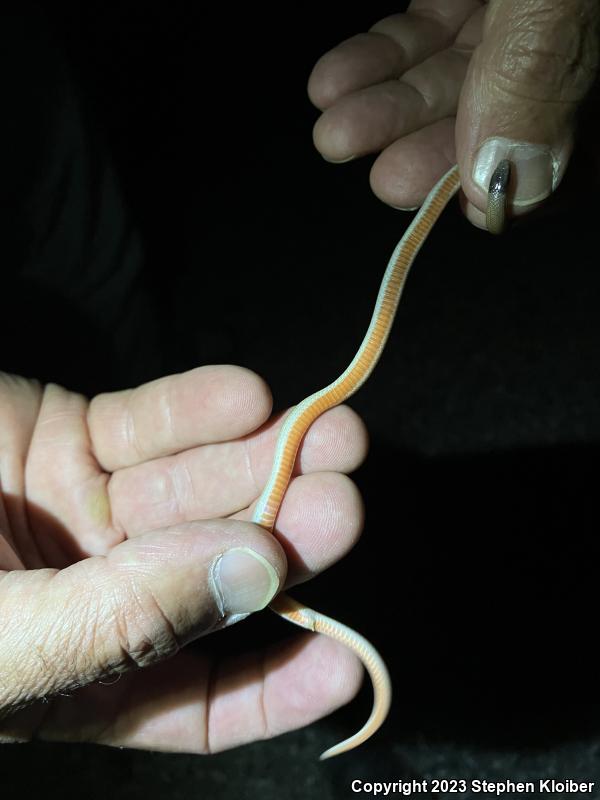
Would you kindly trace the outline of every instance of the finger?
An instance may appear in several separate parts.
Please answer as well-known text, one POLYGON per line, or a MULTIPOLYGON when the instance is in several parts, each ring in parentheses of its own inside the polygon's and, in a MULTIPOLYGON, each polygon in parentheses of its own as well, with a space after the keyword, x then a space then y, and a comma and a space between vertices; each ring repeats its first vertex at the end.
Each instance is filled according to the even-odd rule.
MULTIPOLYGON (((287 587, 295 585, 313 577, 341 559, 358 541, 364 525, 364 508, 361 496, 354 482, 346 476, 338 473, 326 473, 322 472, 299 476, 290 483, 277 518, 274 532, 286 552, 288 559, 288 574, 287 587)), ((253 509, 249 508, 235 515, 235 519, 250 520, 253 509)))
POLYGON ((255 657, 244 664, 234 661, 229 662, 219 673, 211 701, 208 745, 212 753, 259 738, 269 738, 306 725, 331 712, 351 699, 357 693, 362 677, 362 668, 351 652, 324 637, 302 636, 289 643, 270 649, 263 664, 255 657), (254 729, 244 731, 244 725, 249 719, 254 721, 254 729), (240 673, 240 667, 244 668, 242 688, 238 690, 240 673), (259 715, 261 707, 265 713, 259 715))
MULTIPOLYGON (((290 641, 241 658, 228 659, 214 666, 209 660, 184 651, 167 662, 128 676, 113 685, 93 685, 80 691, 76 702, 71 698, 56 698, 36 734, 37 738, 62 741, 90 741, 107 745, 175 752, 202 753, 216 752, 253 741, 268 738, 308 725, 352 699, 361 684, 362 668, 350 651, 325 637, 302 634, 290 641)), ((14 719, 13 738, 30 739, 35 721, 14 719)))
POLYGON ((25 501, 25 466, 32 436, 42 397, 42 389, 36 381, 28 380, 18 376, 0 372, 0 484, 4 498, 0 503, 0 528, 9 548, 4 548, 0 561, 0 569, 15 569, 16 550, 26 564, 37 567, 43 565, 43 559, 30 534, 28 518, 25 501))
POLYGON ((341 43, 319 59, 309 78, 308 91, 311 101, 320 109, 328 108, 346 94, 399 77, 411 67, 423 61, 434 53, 447 47, 453 40, 457 32, 479 3, 474 0, 457 0, 450 5, 436 0, 417 0, 410 5, 407 13, 390 16, 375 24, 368 33, 359 34, 341 43))
POLYGON ((106 557, 83 560, 64 570, 13 571, 0 576, 0 605, 3 623, 0 645, 1 703, 4 713, 45 696, 67 691, 107 676, 154 663, 174 654, 184 643, 266 605, 279 590, 285 580, 286 564, 283 552, 274 537, 254 525, 232 520, 214 520, 203 523, 191 523, 123 542, 106 557))
POLYGON ((313 133, 314 144, 324 157, 333 161, 346 161, 354 157, 381 150, 402 137, 429 125, 442 118, 455 113, 460 90, 468 64, 468 54, 461 50, 448 49, 434 55, 423 63, 405 73, 401 80, 387 81, 347 95, 323 113, 315 125, 313 133))
MULTIPOLYGON (((27 538, 36 543, 44 565, 61 568, 89 554, 98 555, 120 542, 123 536, 110 528, 110 518, 106 492, 107 476, 99 470, 96 461, 89 456, 90 445, 86 419, 88 403, 85 397, 49 383, 44 389, 26 456, 24 469, 28 487, 22 491, 28 502, 27 527, 27 538)), ((24 563, 30 568, 40 565, 38 561, 27 558, 24 563)))
POLYGON ((454 138, 455 128, 455 118, 449 117, 438 121, 395 142, 383 151, 372 166, 370 180, 374 194, 386 203, 401 210, 413 210, 420 206, 436 181, 456 162, 454 138))
POLYGON ((473 56, 463 88, 457 120, 457 153, 463 189, 468 201, 467 214, 474 223, 483 228, 489 180, 499 161, 508 157, 512 165, 508 200, 511 214, 521 215, 533 210, 556 189, 565 171, 572 148, 575 111, 591 86, 598 69, 598 31, 600 8, 594 0, 572 0, 556 3, 545 0, 523 3, 518 0, 503 0, 489 5, 485 20, 483 39, 473 56))
POLYGON ((201 367, 182 374, 165 377, 134 389, 96 396, 90 403, 88 421, 93 454, 103 469, 110 472, 148 460, 175 453, 203 444, 230 440, 247 434, 261 425, 268 418, 271 408, 271 394, 263 380, 252 371, 236 366, 219 365, 201 367))
POLYGON ((24 564, 13 547, 11 546, 9 538, 6 534, 4 528, 0 526, 0 570, 19 570, 24 568, 24 564))
MULTIPOLYGON (((276 440, 284 419, 280 417, 276 423, 270 423, 255 434, 238 441, 196 448, 172 457, 155 460, 113 473, 108 485, 113 527, 132 536, 144 531, 185 521, 229 515, 248 507, 259 495, 268 478, 272 466, 276 440)), ((316 421, 306 434, 298 455, 296 472, 333 471, 350 472, 364 460, 367 448, 367 434, 364 425, 356 413, 345 405, 327 412, 316 421)))

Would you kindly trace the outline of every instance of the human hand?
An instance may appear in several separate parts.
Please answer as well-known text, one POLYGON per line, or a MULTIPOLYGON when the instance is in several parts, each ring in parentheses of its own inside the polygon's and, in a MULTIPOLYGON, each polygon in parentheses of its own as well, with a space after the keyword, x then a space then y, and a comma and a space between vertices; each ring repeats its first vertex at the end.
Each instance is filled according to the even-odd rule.
POLYGON ((308 86, 311 101, 323 111, 314 128, 315 146, 328 161, 343 162, 368 153, 382 151, 371 169, 371 188, 380 199, 396 208, 411 209, 419 206, 437 179, 454 163, 459 163, 465 214, 474 224, 484 228, 489 178, 502 157, 511 159, 513 175, 508 197, 510 214, 517 217, 534 209, 556 189, 565 171, 573 146, 576 112, 599 72, 600 8, 596 0, 497 0, 487 3, 480 0, 412 0, 406 13, 391 16, 375 24, 368 32, 344 41, 317 61, 308 86))
POLYGON ((313 424, 302 445, 295 476, 288 489, 277 522, 276 537, 248 522, 252 505, 269 473, 279 421, 269 419, 272 396, 263 381, 251 371, 231 366, 209 366, 159 380, 132 390, 96 396, 92 401, 54 385, 46 386, 0 373, 0 619, 0 742, 44 738, 187 752, 213 752, 306 725, 349 700, 360 684, 361 668, 349 651, 326 638, 302 634, 298 640, 215 665, 209 657, 179 650, 182 645, 225 624, 233 615, 262 608, 280 588, 305 581, 340 558, 360 535, 362 504, 354 484, 343 473, 356 468, 366 454, 367 436, 358 416, 347 407, 332 408, 313 424))

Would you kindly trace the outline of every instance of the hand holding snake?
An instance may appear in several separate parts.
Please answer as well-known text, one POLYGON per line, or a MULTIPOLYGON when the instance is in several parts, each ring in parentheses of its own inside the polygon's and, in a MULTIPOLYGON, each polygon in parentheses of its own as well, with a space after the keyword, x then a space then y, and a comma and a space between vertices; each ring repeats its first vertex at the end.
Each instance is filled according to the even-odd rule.
MULTIPOLYGON (((525 215, 553 193, 565 172, 573 144, 576 113, 597 74, 599 6, 594 0, 545 1, 413 0, 406 15, 391 16, 322 57, 310 80, 309 95, 323 112, 315 127, 315 145, 328 160, 339 162, 381 151, 370 176, 373 189, 382 200, 401 209, 422 207, 389 263, 373 322, 352 366, 337 380, 289 413, 270 478, 250 523, 239 509, 247 509, 259 491, 244 470, 240 445, 253 441, 262 465, 271 457, 271 443, 253 434, 271 413, 268 392, 257 377, 233 368, 205 368, 89 401, 57 387, 0 374, 0 429, 5 435, 1 478, 7 502, 0 510, 0 601, 4 623, 0 646, 0 739, 12 741, 36 737, 191 752, 213 752, 305 725, 349 699, 358 682, 352 660, 344 660, 344 685, 333 686, 319 670, 326 653, 340 665, 344 657, 321 637, 307 638, 304 649, 271 651, 241 665, 224 662, 216 672, 208 660, 178 650, 184 643, 271 601, 275 611, 312 630, 321 630, 351 646, 367 665, 376 687, 374 712, 361 731, 323 754, 329 757, 362 743, 384 719, 389 702, 389 681, 382 659, 355 632, 276 593, 285 583, 286 562, 282 549, 268 532, 285 493, 278 526, 297 498, 285 475, 295 455, 287 447, 327 404, 341 403, 368 375, 383 344, 412 258, 461 179, 461 202, 470 221, 498 232, 503 226, 505 195, 511 217, 525 215), (302 702, 288 703, 290 686, 298 692, 307 676, 324 691, 302 693, 302 702), (233 705, 228 702, 233 685, 244 687, 233 705)), ((324 464, 316 469, 348 471, 357 464, 324 464)), ((317 558, 312 574, 328 565, 317 558)), ((349 534, 334 559, 351 543, 349 534)))

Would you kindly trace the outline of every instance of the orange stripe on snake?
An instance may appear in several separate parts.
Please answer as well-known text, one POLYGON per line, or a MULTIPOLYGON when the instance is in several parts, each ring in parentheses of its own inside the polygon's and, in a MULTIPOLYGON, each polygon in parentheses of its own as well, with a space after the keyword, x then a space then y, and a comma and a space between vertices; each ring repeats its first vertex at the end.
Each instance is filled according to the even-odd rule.
MULTIPOLYGON (((362 343, 350 365, 333 383, 309 396, 290 411, 282 427, 277 441, 271 474, 253 512, 252 521, 272 532, 277 515, 290 480, 297 452, 304 436, 311 425, 323 412, 345 401, 365 382, 378 362, 388 337, 409 270, 420 249, 446 205, 459 188, 458 168, 454 166, 439 181, 431 191, 392 254, 383 278, 370 324, 362 343)), ((383 723, 390 708, 392 691, 390 676, 383 660, 373 645, 354 630, 302 604, 282 593, 271 603, 270 608, 286 620, 309 630, 326 635, 350 648, 360 659, 368 672, 373 685, 374 696, 372 712, 365 724, 357 733, 321 754, 321 759, 332 757, 358 746, 368 739, 383 723)))

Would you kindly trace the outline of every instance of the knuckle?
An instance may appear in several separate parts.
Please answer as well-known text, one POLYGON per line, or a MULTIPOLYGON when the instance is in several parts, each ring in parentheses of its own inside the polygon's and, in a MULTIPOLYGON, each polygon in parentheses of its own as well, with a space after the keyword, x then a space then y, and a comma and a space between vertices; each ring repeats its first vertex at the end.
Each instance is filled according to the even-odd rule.
POLYGON ((505 23, 504 35, 495 37, 490 30, 490 39, 495 42, 489 63, 492 82, 509 93, 519 95, 525 98, 544 102, 573 103, 582 99, 594 79, 598 64, 598 14, 589 2, 579 0, 580 13, 574 12, 573 2, 539 1, 531 0, 513 7, 505 23))
POLYGON ((127 449, 140 461, 145 460, 145 454, 143 444, 139 436, 139 431, 135 406, 134 399, 137 390, 134 389, 127 401, 127 407, 125 413, 125 421, 123 427, 123 433, 127 449))
POLYGON ((402 77, 402 82, 414 88, 419 94, 428 110, 433 111, 437 117, 451 114, 455 111, 458 95, 458 88, 462 83, 466 70, 468 60, 462 52, 449 49, 438 55, 428 65, 428 62, 406 72, 402 77))
POLYGON ((550 0, 543 2, 531 0, 513 7, 506 22, 505 35, 497 38, 496 49, 491 60, 492 72, 491 78, 499 87, 533 100, 573 103, 581 99, 591 85, 598 65, 598 14, 589 2, 582 0, 578 3, 581 13, 575 13, 573 2, 550 0))
POLYGON ((133 666, 141 668, 165 659, 175 654, 179 649, 179 642, 173 625, 164 612, 158 600, 148 588, 142 585, 140 581, 131 579, 124 598, 120 597, 114 605, 114 612, 112 622, 119 654, 116 665, 112 664, 111 669, 133 666))

